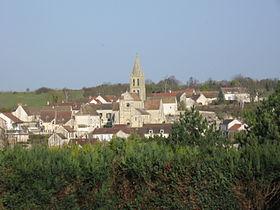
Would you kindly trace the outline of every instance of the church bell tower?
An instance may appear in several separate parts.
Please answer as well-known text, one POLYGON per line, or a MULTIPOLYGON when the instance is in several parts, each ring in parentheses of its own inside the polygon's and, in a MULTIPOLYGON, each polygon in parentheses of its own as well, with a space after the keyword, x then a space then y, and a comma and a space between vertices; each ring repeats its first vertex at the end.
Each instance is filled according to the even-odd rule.
POLYGON ((140 59, 138 55, 136 55, 135 61, 134 63, 133 70, 130 77, 130 93, 137 93, 142 101, 145 101, 146 99, 146 93, 145 82, 144 73, 141 66, 140 61, 140 59))

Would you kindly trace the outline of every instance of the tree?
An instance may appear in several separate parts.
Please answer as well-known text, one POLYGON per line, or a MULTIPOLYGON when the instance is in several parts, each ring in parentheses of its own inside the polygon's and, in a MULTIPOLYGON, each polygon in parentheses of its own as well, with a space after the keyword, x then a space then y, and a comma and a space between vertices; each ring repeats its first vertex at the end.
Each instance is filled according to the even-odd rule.
POLYGON ((65 102, 68 102, 69 96, 69 89, 65 88, 63 88, 63 91, 62 89, 64 96, 65 102))
POLYGON ((174 123, 171 134, 169 142, 173 145, 185 145, 192 146, 215 145, 219 144, 225 141, 223 137, 222 138, 222 133, 216 129, 215 125, 210 125, 204 117, 193 107, 190 111, 186 110, 184 114, 180 116, 179 122, 174 123))
POLYGON ((222 91, 223 90, 220 90, 218 95, 217 100, 219 104, 224 103, 225 99, 224 95, 222 91))
POLYGON ((197 86, 198 82, 198 80, 192 77, 190 77, 187 82, 187 84, 186 82, 187 87, 192 87, 192 88, 197 86))
POLYGON ((273 94, 269 96, 268 100, 263 101, 255 110, 245 113, 247 123, 249 127, 248 128, 247 143, 252 143, 252 141, 257 140, 258 143, 280 143, 280 82, 278 82, 277 88, 273 94))

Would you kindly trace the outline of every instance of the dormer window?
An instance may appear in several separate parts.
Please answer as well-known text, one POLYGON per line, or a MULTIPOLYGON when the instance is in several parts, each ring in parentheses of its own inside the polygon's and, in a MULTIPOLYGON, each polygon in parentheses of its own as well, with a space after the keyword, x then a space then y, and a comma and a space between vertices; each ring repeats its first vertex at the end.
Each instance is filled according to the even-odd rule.
POLYGON ((160 134, 164 134, 164 130, 162 129, 160 129, 160 134))
POLYGON ((126 107, 130 107, 130 104, 128 103, 127 102, 126 107))
POLYGON ((153 134, 153 130, 149 130, 149 134, 153 134))

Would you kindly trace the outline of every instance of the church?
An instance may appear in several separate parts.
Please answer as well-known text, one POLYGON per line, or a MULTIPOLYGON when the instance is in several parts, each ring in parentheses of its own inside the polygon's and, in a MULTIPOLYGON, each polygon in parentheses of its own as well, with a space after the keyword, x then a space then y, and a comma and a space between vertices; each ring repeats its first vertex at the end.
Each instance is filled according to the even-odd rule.
POLYGON ((130 76, 130 90, 122 94, 119 103, 119 110, 118 117, 116 117, 116 124, 124 124, 128 125, 132 127, 141 127, 145 124, 149 124, 151 123, 156 124, 165 122, 165 117, 164 115, 162 99, 147 99, 146 95, 145 78, 143 70, 141 64, 140 60, 139 55, 136 55, 131 75, 130 76))

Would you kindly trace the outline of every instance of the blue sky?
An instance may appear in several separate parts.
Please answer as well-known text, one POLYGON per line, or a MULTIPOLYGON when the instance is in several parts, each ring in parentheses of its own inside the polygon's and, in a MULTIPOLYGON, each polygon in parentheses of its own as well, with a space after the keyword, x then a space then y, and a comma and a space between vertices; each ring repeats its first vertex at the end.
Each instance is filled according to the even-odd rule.
POLYGON ((0 79, 0 90, 23 90, 27 88, 34 89, 44 86, 55 88, 77 88, 93 86, 106 82, 117 83, 127 82, 131 71, 135 54, 139 52, 146 78, 155 81, 159 81, 167 76, 174 75, 184 83, 191 76, 203 81, 209 78, 220 80, 229 79, 239 74, 259 79, 264 78, 279 78, 280 74, 280 0, 140 0, 45 0, 0 0, 0 79))

